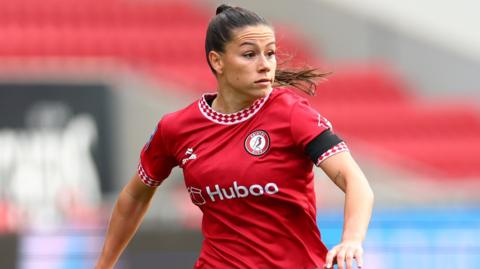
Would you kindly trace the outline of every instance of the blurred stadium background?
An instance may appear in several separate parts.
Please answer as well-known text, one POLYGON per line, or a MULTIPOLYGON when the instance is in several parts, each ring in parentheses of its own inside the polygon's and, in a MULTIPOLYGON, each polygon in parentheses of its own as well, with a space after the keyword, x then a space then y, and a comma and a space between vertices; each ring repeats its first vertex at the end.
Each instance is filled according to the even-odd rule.
MULTIPOLYGON (((214 80, 204 59, 204 35, 208 21, 220 1, 152 0, 0 0, 0 269, 92 268, 100 249, 110 211, 119 191, 135 172, 140 150, 161 116, 189 104, 204 92, 216 90, 214 80)), ((480 263, 480 67, 479 2, 463 0, 451 1, 335 0, 261 1, 239 0, 225 2, 246 7, 265 15, 276 26, 279 52, 295 56, 290 64, 296 66, 307 64, 335 72, 328 81, 319 85, 317 97, 309 98, 314 107, 333 122, 337 132, 343 136, 367 175, 376 194, 376 204, 366 243, 366 268, 473 268, 480 263)), ((116 268, 192 268, 202 240, 199 229, 200 211, 193 206, 184 187, 180 170, 175 170, 159 189, 144 223, 116 268)), ((339 241, 342 225, 343 195, 321 172, 317 170, 318 224, 329 248, 339 241)))

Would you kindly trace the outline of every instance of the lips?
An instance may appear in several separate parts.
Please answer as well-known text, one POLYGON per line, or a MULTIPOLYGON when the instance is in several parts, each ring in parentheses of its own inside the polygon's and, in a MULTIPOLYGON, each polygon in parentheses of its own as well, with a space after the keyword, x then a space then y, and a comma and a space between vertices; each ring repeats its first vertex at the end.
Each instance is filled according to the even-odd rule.
POLYGON ((254 82, 256 83, 271 83, 271 79, 261 79, 256 81, 254 82))

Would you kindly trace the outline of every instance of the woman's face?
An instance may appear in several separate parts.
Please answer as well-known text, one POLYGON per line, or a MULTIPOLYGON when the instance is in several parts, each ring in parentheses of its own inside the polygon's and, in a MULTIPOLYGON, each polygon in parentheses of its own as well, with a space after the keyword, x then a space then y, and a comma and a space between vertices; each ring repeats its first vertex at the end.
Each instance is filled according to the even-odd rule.
POLYGON ((271 27, 264 25, 258 25, 254 26, 250 26, 238 29, 234 31, 232 40, 226 44, 224 53, 220 53, 221 73, 217 72, 219 81, 221 87, 234 91, 238 94, 254 98, 263 97, 271 90, 275 75, 276 67, 276 58, 275 54, 276 50, 275 39, 274 33, 271 27))

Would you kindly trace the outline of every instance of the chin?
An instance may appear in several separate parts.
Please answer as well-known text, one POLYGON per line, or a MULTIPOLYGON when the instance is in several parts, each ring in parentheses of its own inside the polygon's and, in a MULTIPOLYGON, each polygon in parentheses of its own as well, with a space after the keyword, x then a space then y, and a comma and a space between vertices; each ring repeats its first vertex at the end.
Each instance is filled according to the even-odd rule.
POLYGON ((253 98, 254 99, 262 98, 266 96, 269 91, 268 89, 256 89, 256 90, 251 92, 250 94, 253 98))
POLYGON ((271 92, 273 88, 270 86, 269 87, 263 88, 262 91, 262 97, 266 96, 267 95, 271 92))
POLYGON ((253 92, 257 95, 261 96, 262 97, 266 96, 272 89, 271 85, 266 87, 257 87, 253 92))
POLYGON ((258 87, 254 87, 248 90, 248 92, 245 92, 249 97, 250 95, 249 99, 255 100, 261 98, 262 98, 268 95, 272 89, 272 87, 260 87, 256 86, 258 87))

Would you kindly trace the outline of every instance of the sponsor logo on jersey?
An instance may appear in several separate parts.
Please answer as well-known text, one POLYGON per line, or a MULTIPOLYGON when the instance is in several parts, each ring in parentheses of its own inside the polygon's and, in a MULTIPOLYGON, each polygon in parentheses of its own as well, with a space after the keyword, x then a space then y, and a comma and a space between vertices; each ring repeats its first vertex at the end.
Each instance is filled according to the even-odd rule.
MULTIPOLYGON (((207 198, 212 202, 242 198, 245 198, 249 196, 254 196, 273 195, 279 192, 279 188, 276 183, 270 182, 263 186, 259 184, 255 184, 248 186, 239 185, 236 180, 231 187, 222 188, 216 183, 212 189, 209 185, 205 187, 205 193, 207 198)), ((189 192, 192 202, 197 205, 202 205, 206 203, 206 200, 202 193, 202 189, 194 187, 187 187, 187 191, 189 192)))
POLYGON ((244 142, 244 146, 246 151, 250 154, 256 156, 260 156, 266 153, 268 150, 270 146, 270 140, 269 136, 267 132, 263 130, 256 130, 249 134, 246 138, 244 142))
POLYGON ((193 187, 187 187, 187 190, 190 196, 193 203, 197 205, 202 205, 206 203, 206 202, 203 196, 202 197, 201 189, 193 187))

